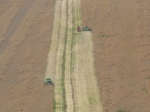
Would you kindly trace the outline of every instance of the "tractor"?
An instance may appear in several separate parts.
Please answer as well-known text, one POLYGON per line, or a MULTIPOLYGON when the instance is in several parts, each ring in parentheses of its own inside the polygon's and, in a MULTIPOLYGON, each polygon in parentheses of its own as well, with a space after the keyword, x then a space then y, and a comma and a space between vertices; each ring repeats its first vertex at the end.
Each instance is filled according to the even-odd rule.
POLYGON ((77 32, 81 32, 81 30, 79 26, 77 28, 77 32))
POLYGON ((90 28, 87 26, 85 27, 84 28, 83 26, 82 31, 92 31, 92 28, 90 28))
POLYGON ((44 83, 45 85, 49 85, 47 84, 52 85, 53 85, 53 83, 51 79, 49 78, 47 78, 44 83))

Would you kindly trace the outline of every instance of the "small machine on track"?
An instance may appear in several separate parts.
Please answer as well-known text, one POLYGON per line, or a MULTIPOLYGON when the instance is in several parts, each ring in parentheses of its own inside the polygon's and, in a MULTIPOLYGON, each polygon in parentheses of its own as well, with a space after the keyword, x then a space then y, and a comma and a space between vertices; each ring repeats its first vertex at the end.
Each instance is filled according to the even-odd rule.
POLYGON ((49 78, 47 78, 44 83, 46 85, 53 85, 53 83, 51 79, 49 78))
MULTIPOLYGON (((82 31, 92 31, 92 28, 89 28, 87 25, 86 27, 82 27, 82 31)), ((77 32, 81 32, 81 29, 78 25, 77 30, 77 32)))
POLYGON ((82 31, 92 31, 92 28, 90 28, 87 26, 85 27, 84 28, 83 26, 82 31))
POLYGON ((77 28, 77 32, 81 32, 81 30, 79 26, 77 28))

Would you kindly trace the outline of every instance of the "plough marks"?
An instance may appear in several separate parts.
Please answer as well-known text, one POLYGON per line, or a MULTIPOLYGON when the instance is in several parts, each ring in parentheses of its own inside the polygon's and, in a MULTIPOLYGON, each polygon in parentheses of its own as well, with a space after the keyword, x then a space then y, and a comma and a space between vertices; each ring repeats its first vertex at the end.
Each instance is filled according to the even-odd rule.
POLYGON ((78 33, 76 30, 77 26, 82 26, 81 11, 80 4, 80 0, 56 0, 55 9, 55 13, 53 25, 53 33, 51 39, 51 43, 48 56, 45 78, 51 78, 54 83, 54 112, 102 112, 102 105, 100 99, 99 90, 97 84, 97 80, 95 76, 94 62, 93 53, 93 47, 92 36, 91 32, 86 32, 78 33))

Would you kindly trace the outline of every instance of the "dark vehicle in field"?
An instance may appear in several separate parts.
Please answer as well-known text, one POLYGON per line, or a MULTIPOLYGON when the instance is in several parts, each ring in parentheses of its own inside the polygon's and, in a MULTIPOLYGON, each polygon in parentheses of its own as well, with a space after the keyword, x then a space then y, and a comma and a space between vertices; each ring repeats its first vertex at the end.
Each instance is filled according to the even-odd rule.
POLYGON ((53 83, 51 79, 49 78, 47 78, 44 83, 46 85, 53 85, 53 83))
POLYGON ((84 28, 83 26, 82 31, 92 31, 92 28, 90 28, 87 26, 85 27, 84 28))
POLYGON ((77 32, 81 32, 81 30, 79 26, 77 28, 77 32))

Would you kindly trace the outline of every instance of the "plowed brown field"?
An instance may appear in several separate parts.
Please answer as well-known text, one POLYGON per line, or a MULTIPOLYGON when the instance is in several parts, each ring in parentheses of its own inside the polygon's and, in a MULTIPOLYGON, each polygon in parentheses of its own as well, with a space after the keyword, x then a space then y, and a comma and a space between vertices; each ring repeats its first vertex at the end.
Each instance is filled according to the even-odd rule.
POLYGON ((54 5, 54 0, 13 0, 0 0, 0 112, 52 112, 53 104, 53 91, 51 87, 44 86, 44 77, 47 59, 48 50, 49 46, 52 28, 54 5))

